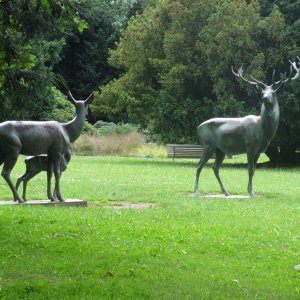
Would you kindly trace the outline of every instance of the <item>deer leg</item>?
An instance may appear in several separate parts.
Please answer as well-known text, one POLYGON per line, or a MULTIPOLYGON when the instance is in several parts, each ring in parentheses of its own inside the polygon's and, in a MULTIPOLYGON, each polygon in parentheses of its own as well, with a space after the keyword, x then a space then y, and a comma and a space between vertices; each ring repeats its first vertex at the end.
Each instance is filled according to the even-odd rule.
POLYGON ((197 168, 196 172, 196 176, 194 192, 197 196, 201 195, 199 193, 199 180, 200 174, 204 166, 207 162, 211 156, 213 149, 209 147, 204 147, 202 157, 199 162, 197 168))
POLYGON ((57 193, 55 188, 54 187, 53 196, 54 197, 57 199, 57 193))
POLYGON ((60 169, 61 171, 60 164, 60 156, 54 160, 54 168, 55 184, 55 189, 54 193, 55 193, 57 198, 60 202, 64 202, 64 200, 62 196, 61 197, 60 186, 60 178, 61 174, 60 169))
POLYGON ((24 173, 22 176, 17 179, 16 186, 15 187, 17 191, 19 187, 19 186, 24 179, 25 177, 26 179, 27 173, 24 173))
POLYGON ((219 170, 222 163, 225 157, 225 153, 218 149, 216 149, 216 157, 215 162, 213 166, 213 170, 216 177, 218 181, 222 191, 225 195, 226 196, 230 196, 230 195, 224 186, 219 175, 219 170))
POLYGON ((26 187, 24 181, 30 174, 29 172, 25 172, 22 176, 17 179, 16 185, 15 187, 18 192, 19 185, 20 185, 22 181, 23 183, 23 195, 22 197, 25 202, 26 200, 26 196, 24 190, 25 189, 26 191, 26 187))
POLYGON ((55 201, 57 201, 56 197, 54 198, 52 194, 51 187, 51 182, 53 171, 53 165, 52 160, 51 162, 49 158, 47 169, 47 195, 48 199, 49 199, 54 202, 55 201))
POLYGON ((58 199, 57 196, 56 186, 55 184, 53 191, 53 197, 56 199, 58 199))
POLYGON ((17 160, 18 155, 15 155, 11 156, 7 156, 4 162, 4 164, 1 175, 5 180, 9 186, 13 194, 14 200, 15 201, 19 201, 17 202, 22 203, 24 202, 19 196, 11 180, 10 175, 11 172, 17 160))
POLYGON ((253 176, 254 174, 257 161, 260 155, 260 154, 253 155, 249 154, 247 154, 248 164, 248 172, 249 176, 248 187, 248 191, 250 195, 250 197, 256 197, 256 195, 253 190, 252 183, 253 176))
POLYGON ((22 196, 25 201, 26 201, 26 193, 27 185, 28 181, 38 174, 40 172, 29 172, 28 174, 27 172, 27 176, 23 179, 23 196, 22 196))

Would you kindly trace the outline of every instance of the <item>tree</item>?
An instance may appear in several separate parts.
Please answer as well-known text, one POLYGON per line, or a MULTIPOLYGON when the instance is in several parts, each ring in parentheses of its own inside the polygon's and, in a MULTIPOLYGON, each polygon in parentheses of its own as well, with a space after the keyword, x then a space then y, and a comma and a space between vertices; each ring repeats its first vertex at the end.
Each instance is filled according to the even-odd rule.
POLYGON ((52 87, 57 78, 53 72, 53 67, 60 59, 60 54, 64 45, 64 39, 65 29, 70 22, 76 21, 78 26, 82 26, 79 18, 74 15, 74 11, 69 1, 55 1, 13 0, 13 1, 0 1, 0 85, 1 89, 0 96, 0 114, 1 120, 14 119, 40 119, 41 115, 46 111, 51 111, 55 104, 55 96, 52 92, 52 87))
POLYGON ((114 78, 118 76, 120 72, 108 64, 108 49, 114 47, 116 41, 119 37, 119 30, 127 25, 128 15, 133 15, 136 10, 142 10, 141 1, 129 0, 106 0, 102 1, 96 0, 82 0, 78 9, 79 17, 88 23, 88 28, 81 32, 79 32, 74 25, 67 39, 67 44, 63 52, 63 57, 59 64, 56 65, 55 72, 60 74, 66 81, 70 89, 79 97, 84 97, 92 91, 96 89, 101 85, 105 84, 114 78))
MULTIPOLYGON (((299 48, 287 25, 284 17, 277 6, 273 5, 267 15, 262 16, 259 1, 246 2, 234 0, 218 1, 174 0, 156 1, 156 6, 147 7, 143 13, 132 18, 124 31, 116 49, 111 51, 110 64, 125 71, 121 76, 103 87, 96 98, 94 112, 118 120, 123 119, 140 124, 160 136, 162 142, 196 142, 196 128, 199 123, 214 116, 239 116, 251 113, 258 113, 260 103, 252 89, 234 78, 231 72, 231 66, 239 67, 242 63, 249 74, 265 82, 270 82, 273 70, 276 69, 278 77, 289 69, 288 59, 293 58, 298 54, 299 48)), ((279 146, 284 149, 286 134, 282 131, 286 123, 299 133, 300 128, 289 120, 290 109, 285 101, 297 101, 297 82, 289 90, 279 95, 282 112, 282 122, 279 129, 280 138, 275 140, 268 155, 273 159, 278 159, 271 153, 279 146)), ((300 143, 300 139, 295 139, 289 150, 293 152, 300 143)))
POLYGON ((111 82, 103 88, 100 95, 95 100, 94 113, 104 114, 112 118, 119 118, 119 113, 125 121, 129 120, 148 128, 153 132, 159 134, 162 140, 174 141, 179 140, 192 140, 195 136, 195 128, 202 116, 210 110, 211 97, 210 82, 205 80, 205 67, 202 63, 201 53, 196 47, 197 35, 206 22, 210 10, 213 6, 214 1, 196 1, 175 1, 159 1, 156 6, 147 7, 144 12, 131 19, 127 27, 123 32, 122 37, 115 52, 111 50, 110 63, 115 67, 127 70, 120 78, 111 82))
MULTIPOLYGON (((282 92, 280 96, 281 108, 281 118, 278 132, 273 142, 269 148, 267 153, 271 160, 276 161, 299 161, 299 156, 296 151, 300 145, 299 137, 300 131, 299 117, 300 107, 299 109, 300 101, 300 82, 295 81, 283 94, 282 92)), ((267 15, 274 6, 277 4, 286 22, 286 35, 290 37, 289 43, 296 45, 295 50, 289 57, 293 59, 297 56, 299 56, 300 44, 300 22, 299 18, 300 6, 300 1, 289 0, 285 1, 281 0, 275 0, 273 4, 268 1, 261 0, 262 10, 262 15, 267 15)))

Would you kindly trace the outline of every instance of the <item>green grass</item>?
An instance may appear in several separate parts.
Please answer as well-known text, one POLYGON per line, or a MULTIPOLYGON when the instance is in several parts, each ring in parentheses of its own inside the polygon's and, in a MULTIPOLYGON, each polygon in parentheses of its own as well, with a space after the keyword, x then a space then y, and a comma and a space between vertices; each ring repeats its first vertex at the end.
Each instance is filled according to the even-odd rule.
MULTIPOLYGON (((268 169, 258 168, 254 177, 254 190, 260 197, 252 199, 209 199, 192 196, 196 164, 195 160, 170 160, 159 158, 80 157, 73 156, 67 171, 63 175, 61 184, 63 195, 67 198, 89 199, 89 208, 13 206, 0 206, 0 299, 300 299, 300 272, 293 267, 300 263, 300 169, 268 169), (116 210, 104 208, 111 201, 119 200, 153 202, 158 204, 150 209, 130 209, 116 210)), ((246 194, 247 180, 246 166, 240 164, 245 158, 227 160, 221 172, 224 183, 232 194, 246 194)), ((28 199, 44 199, 46 194, 46 176, 41 174, 28 183, 28 199)), ((200 186, 202 193, 219 193, 220 189, 209 164, 203 171, 200 186)), ((0 186, 0 199, 11 199, 11 193, 1 177, 0 186)), ((24 166, 21 158, 13 173, 14 180, 23 173, 24 166)))

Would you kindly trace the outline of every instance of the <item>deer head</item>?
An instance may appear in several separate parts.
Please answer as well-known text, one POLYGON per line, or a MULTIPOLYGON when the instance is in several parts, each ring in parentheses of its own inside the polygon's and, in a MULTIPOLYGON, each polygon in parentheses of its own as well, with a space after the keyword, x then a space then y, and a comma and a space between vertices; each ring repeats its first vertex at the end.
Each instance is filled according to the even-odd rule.
POLYGON ((86 112, 85 113, 86 116, 87 114, 87 108, 90 103, 92 103, 94 97, 93 93, 90 94, 87 99, 83 100, 77 100, 75 99, 70 91, 68 91, 68 98, 71 103, 75 106, 77 112, 82 111, 86 112))

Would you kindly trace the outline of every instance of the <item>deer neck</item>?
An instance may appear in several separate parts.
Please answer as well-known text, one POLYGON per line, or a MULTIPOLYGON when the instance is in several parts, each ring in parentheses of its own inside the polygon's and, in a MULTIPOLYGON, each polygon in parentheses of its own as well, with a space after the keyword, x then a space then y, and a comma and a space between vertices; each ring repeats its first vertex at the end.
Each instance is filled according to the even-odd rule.
POLYGON ((85 120, 86 112, 84 105, 80 106, 76 106, 76 114, 75 116, 70 122, 63 124, 64 128, 68 135, 71 143, 72 143, 78 138, 81 133, 82 132, 85 120))
POLYGON ((276 97, 273 102, 267 104, 263 103, 261 109, 261 120, 262 128, 265 134, 266 139, 268 140, 272 140, 275 135, 276 134, 279 122, 279 108, 278 103, 276 97))

